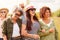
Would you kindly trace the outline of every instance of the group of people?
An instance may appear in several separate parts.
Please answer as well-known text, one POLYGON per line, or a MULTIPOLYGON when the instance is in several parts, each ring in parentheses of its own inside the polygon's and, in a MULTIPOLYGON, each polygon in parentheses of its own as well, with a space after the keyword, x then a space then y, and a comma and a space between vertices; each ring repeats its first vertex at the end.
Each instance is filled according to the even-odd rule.
POLYGON ((51 9, 49 7, 45 6, 43 6, 40 10, 40 19, 37 18, 36 13, 35 14, 36 9, 33 5, 29 5, 26 7, 25 8, 27 10, 24 10, 24 6, 22 3, 20 6, 20 8, 15 8, 12 14, 8 19, 7 16, 7 15, 9 11, 7 8, 1 8, 0 11, 0 40, 58 40, 58 33, 55 26, 53 19, 51 17, 52 13, 51 15, 51 9))

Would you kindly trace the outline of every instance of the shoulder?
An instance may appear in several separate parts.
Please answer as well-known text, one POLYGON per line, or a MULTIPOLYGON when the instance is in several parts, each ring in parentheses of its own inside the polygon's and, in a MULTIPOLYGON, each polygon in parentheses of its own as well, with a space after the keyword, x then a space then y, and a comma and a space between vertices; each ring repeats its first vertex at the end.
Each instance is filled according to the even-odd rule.
POLYGON ((20 18, 17 19, 20 21, 22 21, 22 19, 20 18))
POLYGON ((42 19, 39 19, 39 23, 42 23, 42 19))
POLYGON ((54 21, 51 17, 51 23, 54 23, 54 21))
POLYGON ((42 21, 42 19, 39 19, 39 21, 42 21))
POLYGON ((10 18, 6 18, 6 20, 5 18, 3 22, 7 22, 10 21, 10 18))
POLYGON ((40 25, 39 21, 36 21, 37 26, 41 26, 40 25))
POLYGON ((54 25, 55 24, 53 19, 51 19, 52 24, 54 25))
POLYGON ((6 18, 6 20, 5 18, 2 24, 2 26, 6 26, 6 25, 10 24, 10 18, 6 18))
POLYGON ((17 21, 17 23, 22 23, 22 19, 18 18, 17 21))

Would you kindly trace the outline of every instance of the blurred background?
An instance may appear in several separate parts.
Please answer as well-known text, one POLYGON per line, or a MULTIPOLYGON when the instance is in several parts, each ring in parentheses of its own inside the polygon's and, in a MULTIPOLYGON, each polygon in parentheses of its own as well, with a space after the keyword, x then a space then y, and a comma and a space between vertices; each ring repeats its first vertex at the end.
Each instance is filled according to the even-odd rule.
POLYGON ((44 6, 47 6, 51 8, 52 13, 52 17, 54 20, 56 27, 58 31, 58 40, 60 40, 60 0, 0 0, 0 8, 8 8, 9 10, 9 14, 8 15, 9 17, 11 13, 12 15, 13 8, 17 7, 18 6, 20 5, 18 4, 24 3, 25 7, 26 6, 30 4, 32 4, 36 7, 37 11, 36 9, 36 15, 38 19, 40 18, 39 13, 40 8, 44 6))

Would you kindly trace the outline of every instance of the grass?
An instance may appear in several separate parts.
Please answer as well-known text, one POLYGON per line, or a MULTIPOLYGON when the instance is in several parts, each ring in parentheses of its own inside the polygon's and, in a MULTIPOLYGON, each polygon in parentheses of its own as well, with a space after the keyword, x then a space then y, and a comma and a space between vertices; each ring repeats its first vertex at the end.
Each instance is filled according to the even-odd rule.
POLYGON ((60 24, 59 20, 60 22, 60 17, 52 17, 54 20, 55 25, 58 32, 58 40, 60 40, 60 24))

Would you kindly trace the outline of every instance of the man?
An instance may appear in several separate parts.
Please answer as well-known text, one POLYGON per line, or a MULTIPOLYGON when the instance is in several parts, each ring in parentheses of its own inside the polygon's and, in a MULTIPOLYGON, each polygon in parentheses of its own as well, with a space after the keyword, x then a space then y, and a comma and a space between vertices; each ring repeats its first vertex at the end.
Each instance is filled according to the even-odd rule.
POLYGON ((22 4, 19 4, 19 6, 23 11, 25 7, 24 4, 24 3, 20 3, 22 4))
POLYGON ((2 39, 7 40, 21 40, 21 33, 20 35, 21 31, 21 28, 22 20, 18 18, 23 14, 22 10, 18 9, 19 10, 14 10, 13 14, 12 14, 11 18, 7 18, 3 23, 2 28, 3 26, 3 36, 4 38, 2 39))
POLYGON ((20 17, 24 22, 26 19, 26 15, 24 3, 20 3, 22 4, 19 4, 19 8, 23 11, 23 15, 20 17))

